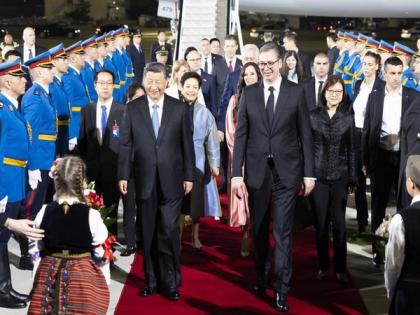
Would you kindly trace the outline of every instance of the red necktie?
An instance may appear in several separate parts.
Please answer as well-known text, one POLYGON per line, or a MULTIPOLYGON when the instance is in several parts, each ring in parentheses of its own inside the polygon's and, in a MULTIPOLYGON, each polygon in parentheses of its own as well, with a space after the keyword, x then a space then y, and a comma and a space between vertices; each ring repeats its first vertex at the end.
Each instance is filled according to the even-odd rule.
POLYGON ((232 61, 229 61, 228 71, 229 73, 233 72, 232 61))

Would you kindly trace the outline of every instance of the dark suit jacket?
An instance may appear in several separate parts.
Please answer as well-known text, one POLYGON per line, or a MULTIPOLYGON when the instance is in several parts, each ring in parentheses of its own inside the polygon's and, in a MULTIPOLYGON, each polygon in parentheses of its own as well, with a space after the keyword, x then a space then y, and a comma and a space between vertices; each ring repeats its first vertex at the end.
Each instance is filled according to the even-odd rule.
POLYGON ((107 122, 106 130, 101 144, 99 140, 98 131, 96 127, 96 113, 97 103, 91 103, 82 109, 81 114, 81 122, 78 143, 78 150, 81 157, 85 162, 87 166, 87 176, 89 180, 95 180, 100 176, 106 181, 117 181, 118 158, 120 142, 122 121, 124 110, 124 106, 114 101, 111 106, 107 122))
POLYGON ((306 79, 310 78, 312 76, 311 69, 311 60, 309 56, 306 53, 302 52, 299 49, 298 54, 298 56, 302 64, 303 70, 304 70, 304 74, 306 79))
POLYGON ((183 181, 194 181, 195 159, 189 113, 186 105, 180 101, 165 94, 163 109, 158 138, 155 138, 147 97, 143 96, 128 103, 125 109, 124 120, 121 136, 118 176, 120 180, 128 180, 130 176, 130 171, 133 166, 136 191, 136 196, 144 200, 149 198, 156 182, 156 176, 158 176, 163 196, 167 199, 181 198, 184 194, 183 181), (132 163, 132 156, 135 156, 132 163))
POLYGON ((126 50, 131 60, 133 65, 133 69, 135 77, 135 81, 136 80, 141 83, 143 78, 143 74, 145 66, 145 60, 144 49, 140 46, 141 51, 138 50, 134 44, 130 44, 127 48, 126 50))
MULTIPOLYGON (((373 85, 372 92, 377 90, 382 89, 385 87, 385 82, 378 77, 376 77, 376 78, 373 85)), ((360 87, 363 80, 359 80, 355 82, 353 94, 353 100, 355 100, 358 95, 360 91, 360 87)))
MULTIPOLYGON (((226 114, 226 108, 222 108, 221 101, 224 88, 228 73, 229 73, 227 63, 224 57, 217 60, 213 66, 213 74, 216 84, 216 104, 218 108, 217 114, 218 115, 214 117, 219 117, 223 116, 223 110, 226 114)), ((241 69, 243 63, 237 57, 233 72, 241 69)))
POLYGON ((206 105, 213 115, 213 116, 217 115, 216 96, 216 86, 214 78, 212 75, 207 73, 202 70, 201 69, 201 73, 202 83, 201 88, 206 105))
POLYGON ((339 49, 335 46, 333 47, 328 49, 328 53, 329 65, 329 70, 328 74, 333 74, 334 69, 334 65, 338 57, 339 53, 339 49))
POLYGON ((220 110, 217 119, 216 118, 218 130, 224 132, 225 130, 226 113, 231 97, 237 93, 237 87, 240 76, 241 69, 228 74, 223 92, 221 99, 220 110))
POLYGON ((273 125, 270 130, 265 107, 263 83, 257 83, 247 87, 243 90, 239 105, 238 122, 235 134, 235 142, 232 167, 232 177, 242 176, 242 167, 245 163, 245 172, 244 177, 248 186, 258 190, 262 186, 267 165, 267 155, 272 152, 275 166, 281 181, 288 188, 298 187, 303 177, 314 177, 313 143, 308 111, 306 106, 302 87, 295 84, 285 79, 282 79, 279 96, 276 104, 273 125))
MULTIPOLYGON (((47 50, 43 47, 36 44, 35 45, 35 56, 40 54, 46 51, 47 50)), ((22 45, 14 49, 17 51, 22 55, 22 63, 26 62, 28 60, 24 60, 23 43, 22 44, 22 45)))
POLYGON ((308 110, 309 112, 317 107, 317 102, 315 90, 315 77, 313 77, 301 83, 304 90, 305 95, 305 99, 308 110))
MULTIPOLYGON (((369 96, 367 104, 362 137, 362 157, 363 165, 367 167, 369 172, 374 170, 374 169, 378 156, 379 143, 383 116, 383 108, 385 93, 385 86, 382 88, 371 92, 369 96)), ((402 106, 401 121, 410 105, 416 96, 417 92, 413 90, 403 87, 402 94, 402 106)))
MULTIPOLYGON (((150 50, 151 54, 151 59, 150 57, 151 62, 156 62, 156 56, 155 52, 157 51, 160 46, 161 45, 157 42, 153 43, 150 50)), ((168 53, 168 64, 172 65, 173 61, 173 57, 172 48, 171 44, 167 43, 165 43, 165 48, 167 49, 168 53)))
POLYGON ((416 97, 409 107, 402 120, 401 129, 400 150, 401 150, 398 192, 398 200, 401 207, 405 207, 409 206, 411 199, 406 190, 405 181, 405 172, 406 162, 409 156, 413 154, 420 154, 420 94, 417 93, 416 97))

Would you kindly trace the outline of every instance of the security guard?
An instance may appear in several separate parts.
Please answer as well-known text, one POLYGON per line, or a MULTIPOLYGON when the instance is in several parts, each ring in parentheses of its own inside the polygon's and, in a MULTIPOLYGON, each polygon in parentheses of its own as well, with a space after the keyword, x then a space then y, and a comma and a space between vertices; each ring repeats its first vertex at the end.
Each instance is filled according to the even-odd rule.
POLYGON ((171 70, 171 65, 168 64, 168 55, 169 53, 167 49, 164 45, 162 45, 155 51, 156 57, 157 62, 165 65, 166 69, 167 76, 169 77, 172 71, 171 70))
POLYGON ((126 79, 127 68, 125 60, 123 56, 123 52, 122 51, 124 43, 124 38, 126 34, 123 28, 120 28, 112 33, 114 38, 113 44, 115 49, 112 55, 112 61, 116 68, 119 74, 120 83, 120 90, 118 102, 125 104, 127 84, 126 79))
POLYGON ((338 32, 337 37, 337 48, 340 50, 339 55, 336 61, 334 66, 334 70, 333 74, 342 77, 344 72, 344 68, 347 63, 348 63, 349 55, 348 51, 347 51, 345 46, 346 38, 346 33, 340 32, 338 32))
POLYGON ((416 90, 418 85, 418 82, 415 74, 409 66, 411 61, 411 59, 416 53, 415 51, 408 47, 397 42, 394 42, 393 51, 395 55, 399 57, 402 61, 404 66, 404 70, 402 76, 402 85, 405 87, 416 90))
POLYGON ((115 65, 112 60, 112 57, 115 50, 115 48, 113 44, 114 43, 114 39, 113 32, 108 32, 110 33, 106 34, 104 46, 105 46, 107 54, 104 58, 103 67, 103 69, 107 70, 113 73, 114 75, 114 81, 113 98, 117 101, 121 100, 120 94, 123 93, 120 82, 120 75, 115 65))
POLYGON ((80 122, 80 114, 82 107, 85 107, 90 101, 87 87, 82 79, 80 71, 84 66, 84 58, 83 60, 84 51, 79 40, 78 42, 72 45, 66 49, 66 53, 68 56, 68 72, 62 76, 63 86, 69 101, 71 109, 71 117, 69 129, 69 152, 73 151, 76 149, 78 134, 79 136, 80 122))
POLYGON ((56 154, 61 157, 68 153, 69 127, 71 112, 70 104, 66 94, 62 80, 62 76, 68 72, 67 57, 63 44, 60 44, 48 50, 51 54, 52 62, 54 66, 52 69, 54 76, 53 81, 50 85, 51 102, 57 113, 57 122, 58 130, 56 144, 56 154))
POLYGON ((81 43, 82 47, 85 52, 84 56, 84 60, 85 66, 81 70, 81 75, 84 82, 88 89, 90 100, 92 102, 97 102, 98 96, 94 86, 94 77, 96 73, 95 68, 95 62, 97 58, 97 47, 96 36, 92 36, 81 43))
MULTIPOLYGON (((25 65, 29 68, 33 83, 31 87, 24 95, 22 99, 21 108, 22 113, 26 121, 30 124, 32 132, 32 143, 29 150, 28 168, 29 188, 29 197, 25 208, 30 209, 30 213, 25 214, 33 220, 45 202, 49 187, 52 183, 49 174, 52 165, 56 155, 56 143, 57 133, 56 118, 57 120, 56 112, 50 100, 49 86, 53 81, 51 54, 47 51, 27 61, 25 65)), ((27 251, 27 240, 20 238, 21 252, 21 259, 20 266, 23 269, 30 269, 30 256, 27 251)))
POLYGON ((126 66, 126 81, 127 79, 126 86, 126 91, 131 84, 133 80, 134 76, 133 67, 132 61, 126 49, 130 42, 130 36, 129 31, 126 27, 124 30, 125 34, 125 38, 124 45, 122 51, 122 55, 124 59, 126 66))
MULTIPOLYGON (((5 212, 7 218, 16 219, 26 196, 25 181, 25 169, 29 156, 30 139, 31 135, 29 126, 19 111, 17 98, 25 92, 25 74, 21 67, 20 58, 13 61, 0 64, 0 175, 0 204, 6 203, 5 212)), ((0 307, 7 308, 24 308, 28 300, 28 296, 16 292, 12 287, 8 251, 7 244, 10 238, 11 233, 7 228, 0 227, 0 307)))

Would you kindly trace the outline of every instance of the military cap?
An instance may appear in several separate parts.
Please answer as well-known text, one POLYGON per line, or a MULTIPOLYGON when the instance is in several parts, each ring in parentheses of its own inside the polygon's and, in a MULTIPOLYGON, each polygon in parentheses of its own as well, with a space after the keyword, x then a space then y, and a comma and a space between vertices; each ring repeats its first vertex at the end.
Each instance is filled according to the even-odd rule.
POLYGON ((98 46, 99 45, 106 45, 107 43, 106 38, 106 34, 102 34, 104 35, 98 37, 95 39, 98 46))
POLYGON ((124 28, 120 28, 116 30, 112 33, 114 37, 126 36, 127 34, 124 28))
POLYGON ((378 48, 378 52, 385 53, 393 54, 393 46, 389 43, 383 40, 381 40, 379 45, 378 48))
POLYGON ((83 48, 83 49, 89 47, 94 47, 96 48, 97 46, 96 37, 95 35, 83 41, 81 44, 83 48))
POLYGON ((105 39, 107 42, 112 41, 116 38, 115 37, 113 33, 113 31, 108 32, 105 36, 105 39))
POLYGON ((131 35, 134 37, 142 37, 142 33, 141 33, 140 29, 136 29, 131 35))
POLYGON ((406 177, 412 178, 411 179, 416 185, 420 187, 420 155, 410 155, 407 160, 406 169, 406 177))
POLYGON ((66 52, 68 55, 72 53, 77 54, 81 54, 79 55, 85 54, 85 53, 81 44, 81 41, 79 41, 66 48, 66 52))
POLYGON ((51 55, 51 59, 66 58, 68 57, 64 48, 64 46, 62 43, 49 49, 49 51, 51 55))
POLYGON ((371 48, 378 49, 378 48, 380 44, 380 42, 370 37, 369 37, 366 43, 366 47, 369 48, 371 48))
POLYGON ((357 41, 358 37, 358 36, 352 33, 350 33, 346 32, 345 34, 344 32, 344 40, 347 41, 357 41))
POLYGON ((25 66, 31 69, 33 69, 37 67, 48 68, 52 68, 53 66, 50 52, 48 51, 46 51, 42 53, 29 60, 24 63, 25 66))
POLYGON ((155 54, 164 55, 168 55, 168 51, 166 47, 163 45, 161 45, 155 52, 155 54))
POLYGON ((416 54, 416 52, 410 48, 397 42, 394 42, 393 50, 396 55, 402 55, 406 56, 411 57, 416 54))
POLYGON ((340 31, 337 33, 337 39, 340 40, 344 40, 345 38, 345 33, 340 31))
POLYGON ((359 33, 357 40, 357 41, 361 43, 366 44, 369 38, 369 37, 361 33, 359 33))
POLYGON ((20 58, 16 58, 18 59, 9 62, 1 63, 0 64, 0 76, 9 75, 7 74, 14 76, 23 76, 26 74, 25 73, 22 69, 21 59, 20 58))

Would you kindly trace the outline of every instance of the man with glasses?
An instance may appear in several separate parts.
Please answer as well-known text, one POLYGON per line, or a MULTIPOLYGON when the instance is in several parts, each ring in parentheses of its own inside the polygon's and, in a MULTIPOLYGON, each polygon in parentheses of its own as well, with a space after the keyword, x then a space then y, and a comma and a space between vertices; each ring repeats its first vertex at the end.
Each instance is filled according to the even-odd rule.
POLYGON ((250 220, 253 244, 253 255, 257 279, 255 290, 256 295, 263 295, 267 287, 270 269, 269 238, 270 216, 272 215, 275 244, 274 255, 274 267, 275 308, 279 311, 288 311, 289 307, 287 299, 292 272, 291 259, 291 244, 294 209, 297 195, 300 189, 305 196, 309 195, 315 185, 312 140, 308 112, 305 102, 303 88, 280 77, 282 63, 277 45, 269 43, 260 48, 259 66, 263 76, 263 83, 252 85, 244 89, 240 100, 232 167, 232 191, 240 198, 244 198, 244 190, 245 184, 249 194, 250 220), (244 174, 241 170, 245 165, 244 174))
MULTIPOLYGON (((98 101, 91 103, 82 109, 81 116, 80 132, 78 142, 78 150, 80 155, 85 161, 87 168, 87 177, 89 181, 95 181, 95 188, 98 194, 102 195, 106 207, 114 206, 113 210, 110 214, 110 218, 117 218, 117 211, 120 195, 118 188, 117 172, 120 137, 120 130, 124 107, 120 104, 114 101, 113 94, 114 76, 112 72, 105 70, 101 70, 94 77, 95 86, 98 96, 98 101)), ((117 237, 117 222, 109 227, 109 231, 117 237)))

